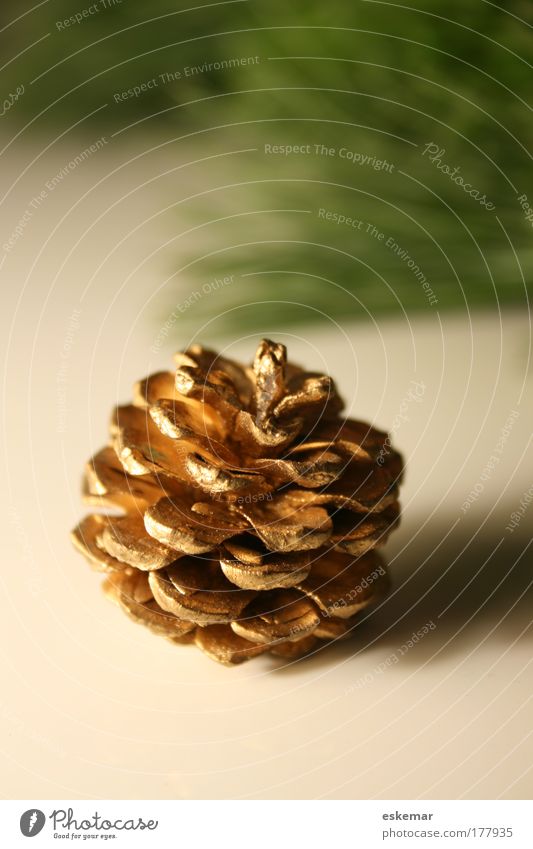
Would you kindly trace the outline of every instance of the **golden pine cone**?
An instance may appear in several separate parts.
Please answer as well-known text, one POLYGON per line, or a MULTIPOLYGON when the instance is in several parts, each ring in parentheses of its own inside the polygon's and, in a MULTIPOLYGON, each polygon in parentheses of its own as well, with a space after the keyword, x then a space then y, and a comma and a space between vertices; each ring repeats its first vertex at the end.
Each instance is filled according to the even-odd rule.
POLYGON ((93 506, 120 509, 123 515, 88 515, 72 533, 74 543, 97 571, 106 572, 105 592, 133 619, 177 643, 193 642, 215 660, 233 664, 267 651, 291 659, 311 651, 320 641, 348 636, 360 610, 384 596, 388 583, 387 572, 375 549, 384 543, 399 518, 398 487, 402 471, 401 456, 391 448, 387 435, 364 423, 340 417, 343 405, 332 379, 287 363, 285 346, 265 340, 259 345, 252 368, 246 368, 196 344, 175 357, 177 371, 156 373, 135 384, 133 404, 116 407, 111 420, 110 443, 86 464, 83 489, 84 500, 93 506))

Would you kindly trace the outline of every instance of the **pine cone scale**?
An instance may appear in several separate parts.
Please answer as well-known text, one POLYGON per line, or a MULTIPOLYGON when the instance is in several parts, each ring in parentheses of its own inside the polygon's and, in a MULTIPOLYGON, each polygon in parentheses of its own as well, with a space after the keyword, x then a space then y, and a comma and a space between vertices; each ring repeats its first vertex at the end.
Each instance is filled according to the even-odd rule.
POLYGON ((261 594, 245 609, 245 615, 231 623, 232 630, 240 636, 250 641, 271 646, 277 643, 298 641, 311 634, 320 625, 320 617, 312 601, 293 589, 273 591, 261 594))
POLYGON ((154 598, 162 609, 186 621, 192 622, 197 625, 220 624, 230 623, 240 615, 254 594, 250 592, 231 588, 224 590, 199 589, 186 591, 182 583, 178 589, 167 571, 158 570, 150 573, 149 581, 154 598))
POLYGON ((220 565, 223 572, 230 581, 240 588, 258 590, 292 587, 306 578, 312 566, 311 555, 307 552, 297 552, 278 556, 274 555, 263 559, 260 564, 246 564, 235 558, 231 558, 221 552, 220 559, 220 565))

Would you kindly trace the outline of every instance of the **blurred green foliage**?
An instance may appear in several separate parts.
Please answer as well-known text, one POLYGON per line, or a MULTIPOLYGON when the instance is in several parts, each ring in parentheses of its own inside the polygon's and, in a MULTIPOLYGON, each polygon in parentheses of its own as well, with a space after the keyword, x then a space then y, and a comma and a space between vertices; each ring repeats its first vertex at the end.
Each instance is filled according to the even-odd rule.
POLYGON ((178 274, 167 297, 169 308, 207 279, 234 273, 236 282, 212 299, 200 299, 186 319, 197 323, 225 309, 224 328, 232 332, 244 319, 236 307, 251 300, 265 301, 250 312, 280 326, 388 312, 524 304, 532 257, 532 229, 517 198, 526 193, 533 207, 531 156, 527 148, 531 132, 532 5, 524 0, 510 0, 501 8, 487 0, 443 0, 411 6, 382 2, 243 0, 179 9, 169 0, 154 0, 149 4, 100 0, 96 11, 67 26, 60 23, 92 6, 88 1, 49 0, 11 26, 7 24, 25 10, 5 0, 0 11, 4 53, 10 61, 1 72, 6 94, 23 83, 25 94, 5 119, 15 128, 31 121, 32 132, 61 132, 79 121, 85 132, 97 126, 110 133, 135 124, 116 141, 146 132, 165 142, 195 132, 191 146, 199 158, 238 148, 249 151, 218 163, 210 185, 217 190, 186 204, 187 226, 223 219, 202 228, 202 250, 178 244, 175 269, 189 264, 185 281, 178 274), (496 207, 489 212, 422 153, 431 141, 446 152, 440 158, 496 207), (339 154, 342 148, 392 164, 389 170, 351 162, 339 154), (265 154, 265 145, 310 145, 310 154, 265 154), (321 208, 364 222, 359 229, 325 220, 321 208), (407 259, 420 269, 439 302, 433 307, 407 259), (116 102, 116 95, 154 79, 158 84, 116 102), (258 57, 258 61, 236 67, 215 66, 241 57, 258 57), (334 155, 316 155, 314 144, 334 148, 334 155), (389 238, 399 245, 404 258, 385 246, 389 238), (190 76, 185 68, 214 65, 190 76), (163 84, 160 73, 181 76, 163 84), (18 53, 41 38, 38 44, 15 59, 18 53), (372 235, 371 225, 385 236, 372 235))

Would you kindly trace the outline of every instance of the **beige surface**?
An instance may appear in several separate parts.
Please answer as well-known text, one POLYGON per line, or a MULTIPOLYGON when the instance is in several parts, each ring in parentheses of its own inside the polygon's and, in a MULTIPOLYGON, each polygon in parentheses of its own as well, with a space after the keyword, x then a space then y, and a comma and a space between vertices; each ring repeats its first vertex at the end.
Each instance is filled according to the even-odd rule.
MULTIPOLYGON (((105 440, 108 411, 116 398, 127 399, 133 379, 166 363, 173 346, 169 341, 156 357, 149 349, 158 330, 153 318, 162 277, 158 262, 134 269, 160 241, 155 224, 128 236, 150 209, 150 196, 120 204, 120 213, 98 222, 99 212, 127 189, 127 179, 60 219, 98 176, 87 169, 50 197, 46 213, 34 218, 2 269, 8 302, 3 311, 5 442, 3 559, 0 640, 3 670, 1 794, 14 798, 165 798, 528 797, 532 790, 530 593, 531 554, 521 555, 530 537, 531 515, 526 514, 514 534, 504 529, 531 482, 531 374, 527 375, 528 316, 480 317, 423 315, 409 325, 401 321, 307 333, 288 341, 292 355, 335 374, 355 413, 385 427, 394 421, 413 379, 426 385, 421 403, 411 402, 394 439, 408 459, 403 525, 387 548, 395 584, 393 595, 362 624, 354 640, 287 668, 263 657, 234 670, 219 667, 192 648, 171 646, 129 622, 100 594, 100 580, 71 549, 66 535, 83 511, 77 494, 82 462, 105 440), (479 498, 464 516, 460 506, 481 477, 512 409, 520 413, 479 498), (437 626, 402 656, 401 647, 412 634, 432 621, 437 626), (68 329, 72 311, 80 308, 79 327, 68 329), (126 240, 108 260, 105 253, 124 235, 126 240)), ((61 158, 20 182, 5 213, 15 217, 61 158)), ((231 350, 249 357, 255 340, 241 339, 231 350)))

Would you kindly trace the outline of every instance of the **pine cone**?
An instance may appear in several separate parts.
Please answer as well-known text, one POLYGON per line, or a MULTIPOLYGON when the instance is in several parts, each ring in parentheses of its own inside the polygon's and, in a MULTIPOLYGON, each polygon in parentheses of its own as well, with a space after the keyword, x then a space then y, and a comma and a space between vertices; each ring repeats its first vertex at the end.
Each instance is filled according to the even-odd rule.
POLYGON ((311 651, 320 642, 350 635, 360 610, 384 596, 388 584, 387 571, 376 552, 400 518, 397 492, 402 470, 401 456, 391 448, 387 435, 362 422, 341 418, 342 403, 332 379, 287 363, 285 346, 263 340, 249 369, 197 345, 175 356, 177 371, 155 373, 135 385, 133 404, 116 407, 112 417, 109 443, 86 464, 83 500, 97 507, 120 508, 122 515, 89 514, 72 533, 74 543, 97 571, 106 572, 105 591, 131 618, 177 643, 194 643, 213 658, 224 663, 236 663, 267 651, 291 659, 311 651))

